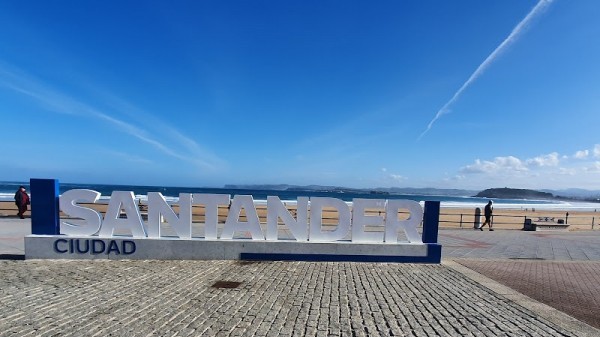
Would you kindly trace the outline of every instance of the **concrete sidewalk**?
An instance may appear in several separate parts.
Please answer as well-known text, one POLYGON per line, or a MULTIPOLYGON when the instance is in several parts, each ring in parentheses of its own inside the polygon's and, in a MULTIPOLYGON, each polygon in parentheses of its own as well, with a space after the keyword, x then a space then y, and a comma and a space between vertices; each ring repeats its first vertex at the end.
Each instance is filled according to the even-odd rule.
MULTIPOLYGON (((318 336, 600 336, 600 331, 576 319, 492 280, 521 279, 525 284, 533 279, 530 273, 523 276, 524 271, 537 270, 541 264, 597 264, 596 242, 600 243, 600 236, 594 232, 544 234, 515 231, 476 232, 471 230, 440 230, 440 240, 443 245, 444 261, 442 265, 416 265, 412 264, 206 261, 62 261, 53 260, 0 261, 0 336, 318 336), (506 263, 532 263, 520 269, 497 268, 506 263), (509 274, 497 270, 513 270, 509 274)), ((29 232, 27 220, 1 218, 0 223, 0 253, 5 254, 23 254, 22 238, 29 232)), ((565 291, 587 295, 598 292, 585 292, 574 284, 558 293, 563 299, 565 291)), ((541 276, 558 281, 558 274, 550 269, 541 276)), ((591 288, 600 281, 587 276, 586 284, 591 288)), ((538 288, 555 291, 543 283, 538 288)), ((573 269, 574 278, 583 276, 573 269)), ((579 273, 588 273, 584 267, 579 273)))
POLYGON ((515 230, 476 231, 471 229, 455 230, 440 229, 439 234, 439 242, 443 245, 442 253, 444 258, 491 259, 538 260, 573 261, 600 261, 600 231, 544 232, 530 232, 515 230))
POLYGON ((31 234, 31 218, 21 219, 14 217, 0 217, 0 257, 4 255, 24 255, 24 237, 31 234))

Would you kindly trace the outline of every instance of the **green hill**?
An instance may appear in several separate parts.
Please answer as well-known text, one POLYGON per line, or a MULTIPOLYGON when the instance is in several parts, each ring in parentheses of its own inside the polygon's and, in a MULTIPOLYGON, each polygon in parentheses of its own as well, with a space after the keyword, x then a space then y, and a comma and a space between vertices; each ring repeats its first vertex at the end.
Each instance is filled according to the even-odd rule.
POLYGON ((492 189, 487 189, 478 193, 475 197, 488 198, 518 199, 555 199, 554 195, 550 193, 546 192, 542 192, 533 190, 524 189, 502 188, 490 188, 492 189))

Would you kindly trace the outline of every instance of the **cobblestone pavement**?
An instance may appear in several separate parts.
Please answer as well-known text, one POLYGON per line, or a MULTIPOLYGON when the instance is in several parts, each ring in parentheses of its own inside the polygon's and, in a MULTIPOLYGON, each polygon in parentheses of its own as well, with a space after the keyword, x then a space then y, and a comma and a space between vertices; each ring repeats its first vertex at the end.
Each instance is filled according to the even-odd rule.
MULTIPOLYGON (((445 263, 441 265, 346 263, 196 261, 54 261, 50 260, 0 261, 0 336, 600 336, 600 331, 496 283, 491 278, 582 319, 559 305, 561 301, 574 302, 594 313, 598 312, 600 252, 600 232, 547 233, 514 231, 439 230, 445 263), (211 286, 218 281, 241 282, 237 288, 216 288, 211 286), (531 289, 554 297, 538 297, 531 289)), ((0 223, 0 254, 23 254, 22 238, 30 229, 22 223, 3 219, 0 223)))
POLYGON ((528 261, 461 260, 455 260, 461 264, 536 300, 569 314, 595 327, 600 329, 600 318, 597 314, 600 310, 600 262, 528 261))
POLYGON ((440 265, 348 263, 191 261, 0 261, 0 336, 417 336, 577 336, 500 296, 450 268, 440 265), (241 282, 238 288, 216 288, 211 286, 217 281, 241 282))

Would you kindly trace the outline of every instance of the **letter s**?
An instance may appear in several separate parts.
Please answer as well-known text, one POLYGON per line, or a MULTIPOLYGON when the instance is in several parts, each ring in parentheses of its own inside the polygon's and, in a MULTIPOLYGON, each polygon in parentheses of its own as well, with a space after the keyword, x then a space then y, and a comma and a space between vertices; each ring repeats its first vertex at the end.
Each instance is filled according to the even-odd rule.
POLYGON ((90 236, 97 233, 100 229, 102 221, 102 217, 100 213, 90 208, 81 206, 76 204, 79 201, 95 203, 102 194, 94 190, 80 189, 74 189, 64 192, 60 197, 60 209, 69 216, 75 218, 83 219, 85 221, 74 223, 65 221, 61 221, 61 233, 66 235, 75 236, 90 236))

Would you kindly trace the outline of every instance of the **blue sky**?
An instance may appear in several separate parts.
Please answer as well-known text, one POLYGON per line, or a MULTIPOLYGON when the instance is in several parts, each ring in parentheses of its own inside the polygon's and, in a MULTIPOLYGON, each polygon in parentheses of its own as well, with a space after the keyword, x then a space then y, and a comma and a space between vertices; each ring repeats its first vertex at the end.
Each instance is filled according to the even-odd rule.
POLYGON ((24 181, 32 177, 57 178, 64 182, 197 186, 221 186, 225 184, 316 184, 355 187, 426 187, 480 189, 495 187, 600 189, 600 2, 593 0, 568 0, 340 1, 6 1, 0 2, 0 113, 2 117, 0 180, 24 181))

